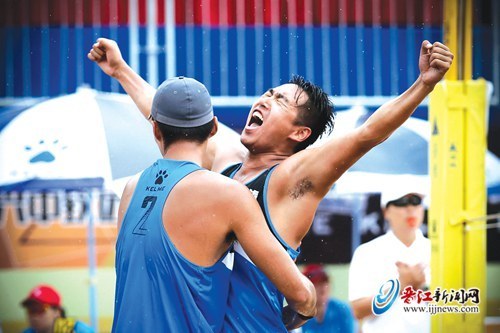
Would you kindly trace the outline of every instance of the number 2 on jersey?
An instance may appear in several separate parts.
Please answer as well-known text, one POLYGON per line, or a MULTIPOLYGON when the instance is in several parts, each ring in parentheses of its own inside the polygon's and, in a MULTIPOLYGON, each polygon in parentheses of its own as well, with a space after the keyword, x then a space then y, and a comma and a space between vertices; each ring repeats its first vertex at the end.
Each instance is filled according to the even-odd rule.
POLYGON ((142 204, 142 208, 146 208, 147 207, 146 211, 136 225, 133 231, 133 234, 140 235, 146 235, 148 229, 145 228, 145 224, 156 202, 157 198, 156 196, 146 196, 143 201, 142 204))

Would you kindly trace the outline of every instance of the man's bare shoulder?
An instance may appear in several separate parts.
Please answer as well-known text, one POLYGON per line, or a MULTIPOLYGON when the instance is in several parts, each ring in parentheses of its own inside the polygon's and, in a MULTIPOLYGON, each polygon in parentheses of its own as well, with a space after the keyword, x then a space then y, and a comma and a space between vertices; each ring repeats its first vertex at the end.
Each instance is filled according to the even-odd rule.
POLYGON ((237 198, 241 197, 244 199, 253 199, 248 189, 243 185, 234 180, 222 175, 221 174, 206 170, 201 170, 186 178, 186 182, 184 182, 183 187, 190 190, 192 194, 197 196, 200 195, 204 197, 208 200, 223 202, 230 200, 233 201, 237 198))
POLYGON ((142 173, 142 172, 139 173, 131 177, 128 181, 123 191, 122 198, 127 196, 131 196, 134 192, 139 180, 142 173))
POLYGON ((216 135, 210 139, 211 143, 209 146, 209 150, 213 157, 213 163, 210 169, 216 172, 220 172, 230 165, 243 161, 248 154, 248 150, 243 145, 240 140, 240 137, 238 133, 221 123, 219 123, 218 131, 216 135))

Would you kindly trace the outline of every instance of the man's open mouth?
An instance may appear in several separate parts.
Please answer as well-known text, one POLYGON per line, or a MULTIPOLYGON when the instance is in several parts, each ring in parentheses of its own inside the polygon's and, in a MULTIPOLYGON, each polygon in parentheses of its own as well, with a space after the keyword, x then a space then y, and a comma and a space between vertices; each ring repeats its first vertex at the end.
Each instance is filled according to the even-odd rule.
POLYGON ((249 121, 248 126, 251 127, 257 127, 262 125, 264 119, 262 114, 258 111, 254 111, 249 121))

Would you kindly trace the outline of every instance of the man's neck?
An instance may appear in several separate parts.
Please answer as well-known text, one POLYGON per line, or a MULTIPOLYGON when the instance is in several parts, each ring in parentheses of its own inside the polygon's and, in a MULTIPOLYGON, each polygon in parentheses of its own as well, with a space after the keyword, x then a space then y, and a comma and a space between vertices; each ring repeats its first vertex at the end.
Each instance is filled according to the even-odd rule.
POLYGON ((397 239, 399 239, 405 246, 410 247, 413 243, 415 240, 417 235, 417 231, 415 230, 410 231, 412 232, 397 232, 394 230, 392 230, 397 239))
POLYGON ((185 161, 189 161, 197 164, 201 166, 202 165, 203 157, 207 147, 206 142, 201 144, 196 142, 188 141, 177 141, 168 146, 167 150, 162 150, 163 156, 164 158, 168 159, 185 161))
POLYGON ((267 153, 260 153, 256 154, 250 152, 245 159, 242 166, 237 174, 246 175, 250 175, 258 173, 271 167, 281 162, 290 156, 285 154, 267 153))

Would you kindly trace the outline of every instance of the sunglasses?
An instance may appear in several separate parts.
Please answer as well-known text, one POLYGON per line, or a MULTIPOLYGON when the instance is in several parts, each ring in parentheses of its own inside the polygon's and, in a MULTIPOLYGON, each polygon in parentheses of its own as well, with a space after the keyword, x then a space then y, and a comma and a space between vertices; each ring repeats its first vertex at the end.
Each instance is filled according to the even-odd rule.
POLYGON ((35 305, 31 305, 25 308, 29 315, 39 315, 44 313, 50 306, 47 304, 39 304, 35 305))
POLYGON ((392 201, 388 202, 386 206, 387 208, 389 205, 393 205, 397 207, 405 207, 410 205, 415 206, 417 206, 422 204, 422 199, 420 196, 414 195, 408 195, 410 196, 405 196, 399 199, 392 201))

